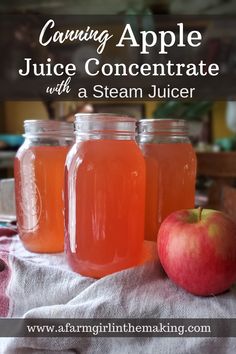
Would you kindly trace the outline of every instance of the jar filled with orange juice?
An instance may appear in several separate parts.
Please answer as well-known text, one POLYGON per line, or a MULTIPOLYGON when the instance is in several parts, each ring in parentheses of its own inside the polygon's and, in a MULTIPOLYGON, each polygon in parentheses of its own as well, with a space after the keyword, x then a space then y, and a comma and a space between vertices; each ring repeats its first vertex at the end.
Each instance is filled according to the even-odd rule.
POLYGON ((139 121, 138 127, 139 135, 139 144, 145 158, 146 166, 146 200, 145 223, 145 239, 149 240, 156 241, 159 228, 163 220, 171 213, 177 210, 194 207, 196 168, 196 156, 189 139, 187 135, 187 126, 185 120, 167 119, 144 119, 139 121))
POLYGON ((24 122, 25 132, 25 140, 23 144, 19 149, 16 155, 14 167, 15 181, 16 207, 17 220, 19 235, 26 249, 33 252, 44 253, 61 252, 64 248, 64 217, 63 213, 64 207, 63 201, 64 185, 64 168, 66 156, 74 140, 73 128, 73 124, 65 122, 48 120, 27 120, 24 122))
POLYGON ((66 164, 65 222, 66 226, 66 252, 68 261, 73 270, 83 275, 98 278, 117 271, 136 265, 140 260, 144 237, 145 189, 145 162, 141 152, 135 140, 135 128, 136 122, 133 118, 103 114, 77 114, 76 119, 76 142, 68 154, 66 164))

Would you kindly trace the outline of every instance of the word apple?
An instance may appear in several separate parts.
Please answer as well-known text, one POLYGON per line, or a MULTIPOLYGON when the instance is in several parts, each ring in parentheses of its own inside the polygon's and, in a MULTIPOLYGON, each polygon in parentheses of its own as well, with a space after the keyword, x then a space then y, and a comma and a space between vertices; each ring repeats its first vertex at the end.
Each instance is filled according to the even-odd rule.
POLYGON ((236 224, 226 215, 218 211, 198 208, 178 211, 173 213, 166 218, 159 229, 157 244, 160 261, 169 278, 178 285, 193 294, 204 296, 215 295, 223 292, 228 289, 236 280, 236 224))

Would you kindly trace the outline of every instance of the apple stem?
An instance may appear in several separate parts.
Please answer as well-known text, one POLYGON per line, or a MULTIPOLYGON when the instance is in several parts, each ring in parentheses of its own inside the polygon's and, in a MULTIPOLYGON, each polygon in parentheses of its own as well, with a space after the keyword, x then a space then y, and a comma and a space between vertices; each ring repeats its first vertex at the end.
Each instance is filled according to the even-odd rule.
POLYGON ((198 223, 199 221, 200 223, 201 219, 203 209, 200 205, 200 207, 198 207, 198 223))

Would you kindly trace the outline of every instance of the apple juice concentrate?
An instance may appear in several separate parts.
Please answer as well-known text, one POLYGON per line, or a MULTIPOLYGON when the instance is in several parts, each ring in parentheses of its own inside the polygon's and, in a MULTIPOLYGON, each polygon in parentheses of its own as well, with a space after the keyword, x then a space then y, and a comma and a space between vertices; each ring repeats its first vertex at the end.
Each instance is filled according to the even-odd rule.
POLYGON ((64 206, 63 202, 64 184, 64 168, 66 157, 73 140, 73 125, 65 122, 47 121, 25 121, 25 127, 26 131, 24 144, 20 148, 17 153, 14 166, 17 222, 19 231, 19 235, 26 249, 34 252, 43 253, 62 252, 64 248, 64 219, 63 212, 64 206))
POLYGON ((145 161, 134 138, 135 128, 135 122, 132 118, 103 115, 83 115, 79 114, 76 120, 77 141, 68 155, 66 165, 66 189, 65 200, 66 236, 66 252, 68 261, 73 270, 83 275, 97 278, 138 264, 141 258, 144 234, 145 184, 145 161))
POLYGON ((146 200, 145 223, 145 239, 149 240, 156 241, 159 228, 163 220, 171 213, 177 210, 193 208, 194 206, 195 189, 196 167, 196 156, 191 144, 186 134, 186 123, 182 120, 159 119, 153 120, 146 119, 139 122, 139 142, 146 161, 146 200))

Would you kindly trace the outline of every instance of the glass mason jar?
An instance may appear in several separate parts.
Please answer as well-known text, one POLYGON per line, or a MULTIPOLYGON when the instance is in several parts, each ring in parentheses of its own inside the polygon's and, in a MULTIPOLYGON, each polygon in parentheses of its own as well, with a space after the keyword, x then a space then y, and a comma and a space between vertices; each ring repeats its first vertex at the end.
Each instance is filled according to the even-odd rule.
POLYGON ((163 220, 171 213, 179 209, 194 208, 196 170, 196 156, 189 139, 187 135, 187 126, 185 120, 167 119, 144 119, 139 121, 138 127, 139 137, 138 135, 139 144, 145 158, 146 166, 146 201, 145 224, 145 239, 149 240, 156 241, 159 228, 163 220))
POLYGON ((76 142, 67 156, 66 167, 65 217, 66 223, 66 252, 68 261, 73 270, 83 275, 98 278, 117 271, 136 265, 140 260, 144 236, 145 188, 145 162, 141 152, 135 140, 135 130, 136 120, 128 117, 105 114, 77 114, 75 123, 76 131, 76 142))
POLYGON ((14 167, 15 181, 16 207, 17 220, 19 235, 26 249, 33 252, 44 253, 61 252, 64 248, 64 219, 63 212, 64 168, 66 156, 74 140, 73 128, 73 124, 65 122, 48 120, 26 120, 24 123, 25 132, 24 136, 25 140, 23 144, 19 149, 16 155, 14 167))

